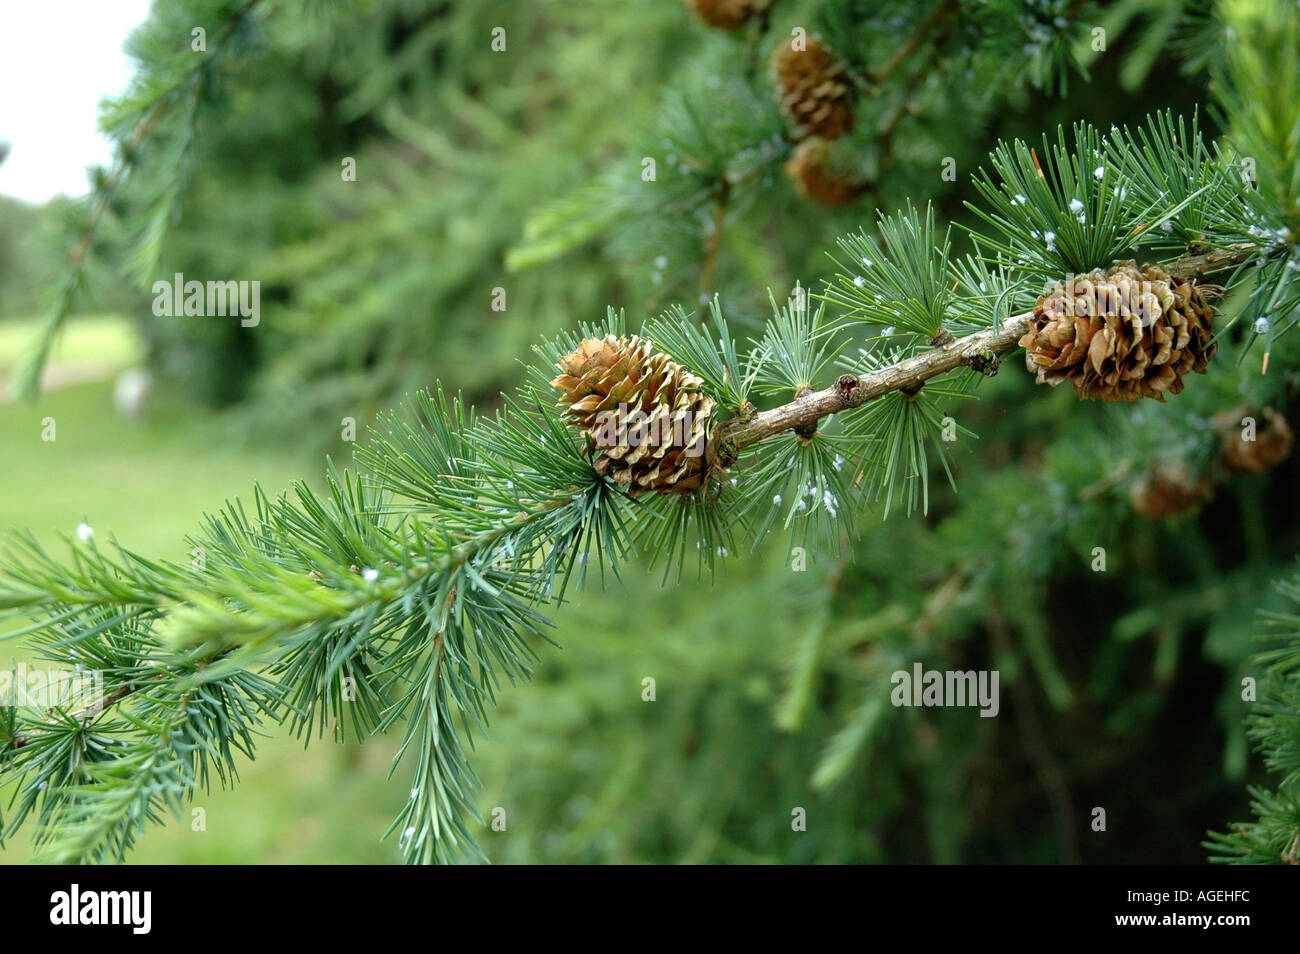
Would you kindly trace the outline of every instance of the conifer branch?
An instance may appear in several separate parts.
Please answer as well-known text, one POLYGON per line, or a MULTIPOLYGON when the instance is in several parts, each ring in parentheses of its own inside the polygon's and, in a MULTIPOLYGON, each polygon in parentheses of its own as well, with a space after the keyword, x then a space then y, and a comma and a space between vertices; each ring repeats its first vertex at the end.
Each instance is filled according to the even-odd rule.
POLYGON ((704 262, 701 270, 700 287, 701 301, 707 301, 711 295, 713 288, 718 256, 721 246, 730 197, 731 185, 729 178, 724 176, 718 188, 718 203, 714 212, 711 230, 706 241, 704 262))
MULTIPOLYGON (((986 329, 946 343, 882 369, 859 375, 845 374, 829 387, 819 391, 802 393, 789 403, 743 419, 737 418, 725 423, 715 439, 712 454, 721 466, 729 466, 743 449, 773 438, 784 432, 814 429, 821 419, 833 414, 860 407, 869 401, 896 390, 913 395, 930 379, 989 355, 1001 356, 1013 350, 1034 316, 1033 310, 1012 316, 995 329, 986 329)), ((1259 250, 1254 244, 1240 243, 1229 248, 1213 250, 1184 257, 1165 267, 1171 275, 1189 279, 1213 274, 1243 263, 1259 250)))
MULTIPOLYGON (((742 355, 714 299, 708 328, 679 310, 647 325, 639 345, 628 342, 621 317, 544 344, 529 382, 494 419, 481 421, 461 402, 421 395, 409 413, 382 418, 371 446, 357 450, 363 477, 329 472, 325 498, 302 486, 274 501, 257 491, 255 516, 236 503, 206 525, 203 570, 150 563, 125 552, 111 560, 74 542, 71 564, 63 566, 26 541, 0 555, 0 616, 30 620, 49 657, 112 672, 118 685, 90 709, 1 716, 0 773, 15 776, 22 801, 12 831, 33 811, 56 859, 121 858, 143 826, 206 784, 207 762, 230 768, 230 745, 250 755, 249 727, 259 712, 302 731, 348 720, 365 735, 405 725, 400 752, 416 764, 410 799, 393 825, 408 861, 450 861, 475 852, 467 823, 478 815, 478 784, 464 743, 484 727, 500 684, 528 679, 535 656, 530 641, 551 625, 538 608, 562 601, 571 574, 580 585, 589 563, 603 573, 635 550, 679 564, 694 543, 702 568, 730 552, 732 531, 759 541, 777 523, 850 538, 854 505, 874 500, 928 499, 926 444, 939 442, 941 398, 962 397, 974 374, 934 380, 963 366, 989 375, 1034 322, 1029 285, 1108 265, 1143 245, 1159 260, 1197 249, 1166 269, 1189 280, 1255 260, 1275 266, 1289 241, 1261 233, 1254 197, 1225 162, 1210 162, 1195 130, 1192 146, 1160 118, 1150 123, 1155 159, 1124 134, 1110 140, 1084 124, 1040 153, 1019 142, 994 153, 994 174, 976 180, 993 237, 976 236, 974 256, 958 262, 931 209, 882 218, 879 243, 864 233, 841 242, 846 264, 821 299, 844 306, 844 320, 823 320, 824 306, 811 311, 801 286, 742 355), (639 453, 602 459, 574 417, 621 398, 706 421, 716 409, 737 413, 713 432, 706 450, 714 470, 739 462, 744 449, 783 436, 711 486, 694 462, 639 453), (556 359, 590 343, 613 359, 588 373, 575 359, 563 387, 552 380, 556 359), (858 361, 844 361, 852 326, 889 328, 858 361), (817 431, 822 418, 871 404, 836 434, 817 431), (787 404, 759 412, 747 397, 751 391, 787 404), (821 391, 833 367, 850 371, 821 391), (563 416, 554 404, 556 388, 567 394, 563 416), (116 704, 119 718, 97 719, 116 704)), ((684 108, 679 153, 708 176, 681 176, 651 208, 679 213, 716 201, 716 217, 700 278, 702 292, 712 290, 725 216, 744 213, 739 186, 773 166, 789 143, 777 134, 733 157, 713 147, 706 124, 684 108)), ((927 42, 945 43, 957 3, 940 0, 923 27, 876 76, 883 81, 927 42)), ((852 723, 855 733, 880 710, 870 699, 852 723)), ((142 98, 118 120, 123 129, 153 101, 142 98)), ((910 89, 885 129, 904 116, 910 89)))
MULTIPOLYGON (((80 726, 85 727, 105 711, 141 689, 143 684, 129 682, 106 694, 102 698, 79 710, 67 714, 66 718, 71 719, 80 726)), ((9 742, 10 748, 17 749, 31 743, 37 729, 32 732, 16 734, 9 742)), ((55 724, 60 720, 46 719, 47 724, 55 724)))
POLYGON ((875 91, 882 87, 895 72, 915 53, 938 26, 957 14, 960 10, 960 4, 955 0, 943 0, 938 4, 891 57, 878 69, 866 69, 863 76, 875 91))

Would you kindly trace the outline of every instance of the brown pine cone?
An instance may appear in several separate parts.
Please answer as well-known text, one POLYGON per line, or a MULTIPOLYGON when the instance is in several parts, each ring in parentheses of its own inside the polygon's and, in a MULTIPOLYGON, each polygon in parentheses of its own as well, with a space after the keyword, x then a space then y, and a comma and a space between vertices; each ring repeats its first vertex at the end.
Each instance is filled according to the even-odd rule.
POLYGON ((833 169, 829 163, 829 145, 823 138, 814 136, 804 140, 797 145, 791 157, 784 166, 786 174, 794 183, 799 194, 805 198, 829 206, 850 206, 867 190, 867 184, 862 180, 833 169))
POLYGON ((853 129, 855 119, 852 100, 852 91, 846 67, 818 35, 804 37, 802 50, 796 50, 790 40, 782 41, 772 54, 772 71, 779 104, 795 136, 802 139, 815 134, 831 140, 853 129))
POLYGON ((595 470, 626 486, 633 497, 641 492, 684 493, 701 487, 706 471, 705 453, 709 424, 717 403, 702 390, 703 381, 640 338, 607 336, 602 339, 585 339, 576 350, 559 359, 561 374, 550 383, 562 393, 560 404, 573 427, 586 433, 595 470))
POLYGON ((1242 473, 1263 473, 1276 467, 1290 456, 1294 441, 1293 431, 1285 417, 1273 408, 1265 407, 1257 412, 1252 408, 1244 406, 1214 417, 1214 424, 1220 435, 1223 463, 1230 470, 1242 473), (1249 417, 1256 419, 1253 439, 1246 439, 1243 419, 1249 417))
POLYGON ((1180 459, 1155 463, 1148 472, 1136 480, 1130 487, 1130 500, 1135 510, 1148 517, 1158 519, 1177 517, 1196 510, 1213 496, 1214 484, 1203 474, 1195 474, 1186 462, 1180 459))
POLYGON ((1018 343, 1026 349, 1026 366, 1037 373, 1037 382, 1054 386, 1069 379, 1081 398, 1129 402, 1146 396, 1163 401, 1166 392, 1178 394, 1184 386, 1183 377, 1189 370, 1204 373, 1217 347, 1212 340, 1213 313, 1201 289, 1189 281, 1173 277, 1155 265, 1138 268, 1130 260, 1105 271, 1098 269, 1055 287, 1051 294, 1039 298, 1029 330, 1018 343))
POLYGON ((750 18, 761 12, 770 5, 770 0, 686 0, 687 4, 704 23, 711 27, 726 30, 734 30, 739 28, 750 18))

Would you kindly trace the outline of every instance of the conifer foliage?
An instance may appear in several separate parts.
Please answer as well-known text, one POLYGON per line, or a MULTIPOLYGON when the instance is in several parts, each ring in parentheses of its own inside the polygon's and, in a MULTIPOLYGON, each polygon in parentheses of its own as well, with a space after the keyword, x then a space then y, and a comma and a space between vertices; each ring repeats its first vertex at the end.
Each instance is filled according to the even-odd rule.
MULTIPOLYGON (((148 827, 163 821, 211 783, 233 781, 262 724, 282 724, 304 737, 401 733, 399 759, 411 792, 389 832, 412 864, 479 859, 480 788, 473 757, 499 695, 531 677, 559 604, 589 585, 612 586, 632 559, 660 561, 667 577, 711 573, 723 557, 754 551, 774 533, 843 560, 870 512, 929 511, 934 464, 955 484, 946 429, 954 408, 978 400, 1004 356, 1024 347, 1027 365, 1045 384, 1072 383, 1078 397, 1130 402, 1192 394, 1218 371, 1215 348, 1272 347, 1297 321, 1300 158, 1290 126, 1266 112, 1300 104, 1300 53, 1272 33, 1295 37, 1295 6, 1276 2, 1265 23, 1242 11, 1217 75, 1226 135, 1210 139, 1194 117, 1163 112, 1101 130, 1085 122, 999 145, 971 179, 972 228, 948 229, 928 202, 909 205, 840 240, 825 278, 776 297, 761 323, 742 327, 711 294, 697 315, 673 306, 632 334, 621 311, 546 338, 498 410, 480 412, 440 383, 380 417, 351 470, 327 465, 324 493, 303 484, 278 497, 259 489, 207 516, 189 544, 206 555, 200 566, 155 560, 90 533, 68 538, 53 552, 24 532, 10 535, 0 556, 0 609, 47 661, 106 673, 103 706, 38 714, 0 708, 0 775, 17 793, 0 818, 0 836, 28 829, 47 861, 121 861, 148 827), (1264 76, 1293 98, 1255 98, 1264 76)), ((1299 838, 1296 652, 1275 651, 1252 731, 1282 785, 1255 793, 1257 820, 1212 841, 1220 858, 1295 862, 1299 838)), ((780 109, 792 135, 785 152, 851 132, 856 98, 890 79, 883 68, 862 72, 813 37, 797 55, 780 36, 772 54, 780 109)), ((993 43, 995 15, 1016 22, 1054 4, 943 2, 921 36, 938 44, 955 35, 993 43)), ((1181 462, 1146 480, 1142 510, 1165 517, 1206 499, 1197 473, 1175 492, 1181 462)), ((865 703, 831 744, 818 784, 831 784, 875 725, 882 704, 865 703)), ((1076 68, 1054 26, 1041 27, 1029 79, 1047 88, 1076 68)), ((767 4, 690 3, 710 26, 755 28, 767 4)), ((721 164, 715 181, 740 189, 735 165, 721 164)), ((1256 459, 1229 452, 1226 467, 1251 471, 1256 459)), ((798 721, 797 699, 782 718, 798 721)))

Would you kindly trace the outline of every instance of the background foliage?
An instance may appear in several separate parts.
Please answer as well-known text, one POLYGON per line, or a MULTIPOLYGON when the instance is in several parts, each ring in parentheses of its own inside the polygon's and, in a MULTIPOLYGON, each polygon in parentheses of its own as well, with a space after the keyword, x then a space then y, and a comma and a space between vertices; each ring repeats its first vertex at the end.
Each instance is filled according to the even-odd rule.
MULTIPOLYGON (((875 232, 878 213, 929 205, 943 229, 977 223, 971 174, 1002 139, 1030 141, 1084 119, 1105 130, 1168 108, 1260 160, 1260 182, 1295 192, 1294 100, 1257 95, 1288 83, 1225 60, 1226 26, 1294 63, 1294 24, 1269 4, 1130 0, 1100 9, 1093 4, 786 2, 737 34, 707 29, 679 2, 266 4, 163 2, 138 40, 140 83, 105 113, 125 130, 153 110, 159 89, 180 91, 107 206, 84 285, 133 321, 164 396, 194 420, 215 420, 208 443, 179 449, 163 413, 124 452, 121 473, 157 476, 169 460, 243 476, 166 511, 131 477, 142 503, 114 528, 133 548, 150 553, 149 527, 167 521, 170 553, 204 510, 258 476, 250 460, 216 448, 293 445, 292 461, 341 452, 340 418, 364 420, 437 378, 486 411, 524 375, 518 363, 534 343, 624 306, 633 329, 676 303, 699 315, 717 293, 736 336, 758 335, 775 299, 836 275, 837 237, 875 232), (792 148, 767 75, 767 52, 796 25, 821 32, 861 76, 857 126, 833 151, 870 187, 854 206, 832 210, 801 199, 781 169, 792 148), (262 325, 154 318, 142 276, 180 273, 262 281, 262 325), (163 39, 199 21, 226 50, 191 95, 192 65, 163 39), (505 25, 509 50, 491 52, 491 29, 505 25), (1107 50, 1092 50, 1093 25, 1107 28, 1107 50), (356 158, 357 182, 339 176, 343 157, 356 158), (657 181, 642 179, 644 157, 657 159, 657 181), (506 289, 506 311, 491 310, 494 288, 506 289), (881 75, 919 34, 915 51, 881 75)), ((1241 319, 1209 374, 1167 405, 1104 407, 1036 387, 1015 361, 954 412, 969 433, 951 456, 959 493, 931 458, 925 508, 906 481, 857 518, 862 537, 846 558, 817 540, 772 539, 757 559, 719 558, 717 577, 670 582, 634 562, 622 582, 572 595, 530 684, 502 691, 490 738, 470 756, 486 785, 482 806, 508 808, 508 833, 480 832, 480 846, 493 861, 1203 862, 1205 833, 1249 815, 1247 782, 1295 813, 1251 751, 1240 678, 1259 674, 1256 609, 1295 613, 1273 582, 1292 573, 1298 540, 1295 460, 1261 476, 1219 478, 1214 416, 1247 404, 1289 408, 1297 385, 1294 342, 1280 335, 1295 304, 1283 294, 1264 342, 1254 341, 1260 294, 1245 292, 1222 310, 1241 319), (1000 669, 1004 704, 996 720, 961 709, 895 709, 883 704, 889 673, 918 661, 930 669, 1000 669), (1129 492, 1152 467, 1171 459, 1214 474, 1216 492, 1203 508, 1172 521, 1135 513, 1129 492), (789 543, 813 547, 808 571, 790 569, 789 543), (808 808, 808 832, 790 832, 791 807, 808 808), (1107 808, 1108 832, 1089 830, 1092 807, 1107 808), (657 679, 657 701, 640 700, 644 677, 657 679), (1091 570, 1097 546, 1108 554, 1105 573, 1091 570)), ((0 211, 0 293, 0 310, 14 319, 59 306, 37 297, 94 201, 0 211)), ((282 746, 263 750, 250 784, 222 797, 246 831, 259 793, 279 787, 279 764, 303 797, 284 813, 329 812, 315 796, 339 788, 391 818, 406 794, 358 780, 378 775, 374 755, 316 772, 282 746)), ((24 485, 0 523, 68 532, 103 491, 42 491, 32 419, 74 395, 49 392, 35 409, 0 408, 13 425, 11 479, 24 485)), ((312 831, 334 861, 398 856, 361 823, 348 840, 312 831)), ((145 839, 144 858, 194 858, 183 830, 145 839)), ((1269 854, 1247 835, 1219 853, 1269 854)), ((73 403, 60 414, 92 424, 95 409, 73 403)), ((244 861, 265 860, 266 842, 250 841, 244 861)), ((289 462, 276 460, 271 486, 285 483, 289 462)), ((1262 275, 1257 287, 1282 288, 1282 273, 1262 275)), ((953 253, 971 251, 955 227, 953 253)))

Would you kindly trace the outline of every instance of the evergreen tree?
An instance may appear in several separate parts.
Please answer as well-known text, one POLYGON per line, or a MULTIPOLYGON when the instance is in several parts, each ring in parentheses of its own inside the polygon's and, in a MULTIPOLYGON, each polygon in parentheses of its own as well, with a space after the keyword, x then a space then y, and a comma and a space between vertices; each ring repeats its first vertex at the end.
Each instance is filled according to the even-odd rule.
MULTIPOLYGON (((704 577, 748 551, 825 568, 797 616, 804 630, 768 728, 748 732, 723 772, 728 725, 750 725, 770 685, 746 695, 718 645, 699 646, 691 701, 623 767, 658 764, 670 778, 761 784, 767 836, 773 806, 825 795, 831 822, 790 856, 803 860, 905 857, 921 843, 939 860, 996 858, 1023 782, 986 826, 960 796, 1026 777, 1051 800, 1057 857, 1079 857, 1076 834, 1096 742, 1153 729, 1186 632, 1196 629, 1226 671, 1225 699, 1247 666, 1239 607, 1300 543, 1285 521, 1271 536, 1260 523, 1260 482, 1242 485, 1242 517, 1221 561, 1186 523, 1128 534, 1136 514, 1177 518, 1211 503, 1245 471, 1271 474, 1288 453, 1297 306, 1300 62, 1294 5, 1230 0, 1213 13, 1180 5, 1129 50, 1123 81, 1138 85, 1176 38, 1183 66, 1213 77, 1215 137, 1195 109, 1071 122, 998 143, 964 189, 942 171, 969 166, 961 141, 1009 100, 1059 95, 1083 80, 1100 12, 1075 3, 695 3, 688 6, 718 32, 673 77, 657 130, 581 188, 538 209, 505 259, 544 298, 570 273, 543 265, 666 259, 647 282, 698 302, 697 314, 672 305, 632 334, 621 311, 545 338, 524 381, 490 413, 437 387, 381 417, 351 472, 328 465, 325 491, 256 492, 208 517, 191 544, 203 557, 190 566, 154 560, 82 532, 58 558, 30 535, 14 534, 0 568, 0 605, 50 662, 106 673, 103 705, 44 713, 0 709, 0 770, 18 786, 0 834, 29 824, 48 860, 121 860, 144 830, 217 777, 230 779, 263 721, 335 738, 400 729, 412 789, 391 831, 413 863, 477 857, 474 829, 483 801, 469 749, 505 687, 529 679, 552 622, 542 610, 648 559, 671 584, 689 568, 704 577), (916 660, 1027 673, 1012 708, 1023 765, 995 766, 1002 737, 944 710, 888 718, 892 673, 916 660), (765 249, 774 192, 784 209, 836 225, 887 187, 908 201, 867 228, 843 229, 824 280, 809 247, 765 249), (1031 466, 978 469, 956 505, 957 451, 990 421, 989 405, 1014 409, 992 452, 1031 466), (924 792, 926 832, 876 834, 903 815, 910 786, 924 792), (1042 388, 998 368, 1019 347, 1042 388), (682 437, 647 444, 638 423, 680 424, 682 437), (789 733, 830 737, 811 765, 789 733), (1091 659, 1060 638, 1094 639, 1090 626, 1110 632, 1091 659), (875 746, 896 754, 869 782, 863 766, 875 746), (1131 641, 1154 631, 1154 661, 1130 658, 1131 641), (645 413, 624 428, 598 415, 623 406, 645 413), (815 280, 763 288, 797 267, 815 280), (909 515, 863 533, 870 515, 909 515), (832 798, 849 781, 871 800, 832 798), (1043 725, 1042 707, 1079 725, 1043 725), (847 210, 824 215, 807 203, 827 200, 847 210), (1088 723, 1081 695, 1108 715, 1088 723)), ((123 154, 90 201, 86 237, 121 190, 139 235, 128 263, 144 281, 156 275, 210 95, 260 42, 289 60, 318 43, 391 43, 393 20, 370 20, 346 39, 305 26, 326 8, 250 3, 163 5, 137 42, 147 56, 138 86, 107 113, 123 154), (201 20, 219 57, 180 58, 167 38, 201 20)), ((1294 647, 1273 654, 1252 731, 1282 783, 1255 794, 1257 821, 1213 839, 1215 856, 1266 862, 1296 859, 1294 647)), ((409 36, 439 36, 445 57, 510 18, 492 4, 419 15, 413 2, 396 19, 409 36)), ((314 234, 283 254, 305 287, 392 209, 362 208, 367 230, 314 234)), ((753 858, 722 816, 693 844, 673 821, 662 837, 688 857, 753 858)), ((395 111, 385 113, 388 134, 448 158, 450 143, 395 111)), ((365 84, 363 70, 347 81, 371 109, 407 77, 399 70, 365 84)), ((509 134, 465 100, 462 117, 498 149, 509 134)), ((348 342, 376 333, 361 321, 324 345, 371 367, 348 342)), ((347 280, 401 283, 378 255, 347 280)), ((312 316, 339 292, 328 286, 285 307, 312 316)), ((50 339, 71 308, 66 290, 48 314, 50 339)), ((737 637, 765 673, 784 662, 737 637)), ((90 238, 75 246, 65 290, 74 287, 90 238)), ((545 735, 548 715, 534 707, 527 732, 545 735)), ((1027 840, 1024 857, 1041 859, 1050 841, 1027 840)), ((353 142, 314 143, 324 161, 353 142)), ((566 724, 561 740, 605 730, 566 724)), ((416 227, 402 215, 395 244, 416 227)))

